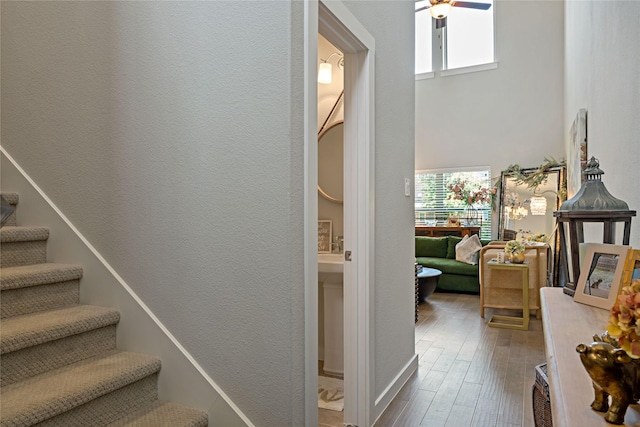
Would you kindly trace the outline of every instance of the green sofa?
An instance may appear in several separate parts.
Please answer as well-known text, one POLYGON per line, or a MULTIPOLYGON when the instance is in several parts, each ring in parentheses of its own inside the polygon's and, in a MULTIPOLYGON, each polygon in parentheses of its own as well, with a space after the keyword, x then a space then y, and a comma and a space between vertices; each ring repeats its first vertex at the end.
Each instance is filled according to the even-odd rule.
MULTIPOLYGON (((442 275, 438 279, 436 290, 450 292, 479 293, 479 266, 456 261, 455 250, 455 245, 463 239, 455 236, 437 237, 415 236, 415 255, 417 263, 426 267, 434 268, 442 271, 442 275)), ((481 240, 482 246, 486 246, 492 240, 481 240)))

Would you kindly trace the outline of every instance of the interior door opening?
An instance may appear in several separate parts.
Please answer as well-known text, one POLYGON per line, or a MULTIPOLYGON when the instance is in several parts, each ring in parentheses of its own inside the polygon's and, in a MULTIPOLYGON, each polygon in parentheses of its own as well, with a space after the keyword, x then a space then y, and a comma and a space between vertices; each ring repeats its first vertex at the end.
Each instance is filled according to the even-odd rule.
POLYGON ((344 396, 344 345, 350 345, 344 342, 344 236, 344 206, 350 204, 344 198, 344 53, 320 34, 318 34, 318 148, 318 218, 319 224, 318 247, 319 258, 318 269, 318 409, 318 425, 343 426, 345 404, 352 401, 351 396, 344 396))

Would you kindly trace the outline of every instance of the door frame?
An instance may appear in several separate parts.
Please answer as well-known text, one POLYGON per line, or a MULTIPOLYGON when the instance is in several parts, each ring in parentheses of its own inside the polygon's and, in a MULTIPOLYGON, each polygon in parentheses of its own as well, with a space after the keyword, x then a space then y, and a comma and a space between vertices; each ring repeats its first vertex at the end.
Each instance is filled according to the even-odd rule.
POLYGON ((344 425, 369 426, 372 421, 374 386, 373 370, 374 344, 373 340, 374 226, 374 84, 375 39, 340 1, 327 1, 307 0, 305 4, 305 55, 305 124, 305 340, 305 425, 316 427, 318 422, 317 395, 318 313, 317 234, 317 182, 318 178, 317 127, 317 35, 321 34, 345 54, 344 90, 344 143, 344 251, 352 251, 352 262, 345 262, 344 275, 344 378, 345 402, 344 425))

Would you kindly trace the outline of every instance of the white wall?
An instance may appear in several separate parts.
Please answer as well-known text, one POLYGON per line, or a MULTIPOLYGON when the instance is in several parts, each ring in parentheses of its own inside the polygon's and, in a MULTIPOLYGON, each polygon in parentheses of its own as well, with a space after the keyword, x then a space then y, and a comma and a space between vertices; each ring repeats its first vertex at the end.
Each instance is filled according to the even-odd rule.
POLYGON ((375 399, 380 395, 414 354, 414 228, 413 197, 404 197, 404 177, 414 178, 414 116, 413 107, 415 92, 413 79, 414 59, 414 1, 364 1, 345 2, 349 9, 375 38, 376 46, 375 71, 375 204, 375 269, 374 346, 375 399))
MULTIPOLYGON (((565 74, 565 105, 564 116, 565 142, 567 153, 569 149, 569 129, 579 109, 585 107, 588 111, 588 136, 587 149, 589 157, 594 156, 600 160, 600 164, 605 173, 602 178, 606 187, 612 195, 628 203, 631 210, 640 210, 640 172, 638 168, 640 160, 640 60, 638 49, 640 42, 640 1, 610 1, 605 3, 592 1, 567 1, 565 8, 566 21, 565 74)), ((632 219, 631 246, 640 249, 640 218, 632 219)))
MULTIPOLYGON (((297 2, 210 2, 2 2, 2 145, 124 279, 254 424, 267 426, 304 425, 304 399, 303 144, 303 3, 297 2)), ((413 198, 403 197, 404 178, 414 176, 413 1, 349 2, 345 4, 376 39, 375 212, 375 349, 375 395, 384 390, 413 355, 413 198)))
POLYGON ((511 164, 519 164, 523 167, 537 166, 550 156, 560 160, 565 156, 563 145, 565 131, 563 127, 563 3, 559 1, 517 1, 497 0, 494 6, 495 38, 497 69, 416 81, 416 170, 490 165, 494 179, 511 164))
POLYGON ((302 425, 304 416, 303 215, 303 110, 293 106, 302 98, 302 5, 295 2, 212 2, 2 2, 2 145, 35 180, 255 425, 302 425))

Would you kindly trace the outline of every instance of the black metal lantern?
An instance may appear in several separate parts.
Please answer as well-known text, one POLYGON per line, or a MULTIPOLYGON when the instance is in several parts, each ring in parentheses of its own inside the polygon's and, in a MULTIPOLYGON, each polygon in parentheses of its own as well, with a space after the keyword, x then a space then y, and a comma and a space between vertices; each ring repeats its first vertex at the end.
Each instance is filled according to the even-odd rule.
POLYGON ((603 223, 604 229, 602 243, 615 244, 615 225, 619 222, 624 222, 623 245, 629 245, 632 216, 636 216, 636 211, 629 210, 627 203, 612 196, 605 187, 600 177, 605 173, 599 168, 599 161, 592 156, 583 173, 587 178, 576 195, 562 204, 559 209, 553 213, 558 227, 560 241, 559 278, 560 283, 558 285, 563 287, 565 293, 574 296, 577 282, 580 276, 579 249, 580 244, 584 242, 584 233, 583 226, 585 222, 596 223, 603 223), (571 269, 573 276, 573 284, 569 279, 568 253, 571 253, 571 269), (564 223, 568 223, 569 243, 567 239, 564 223))

